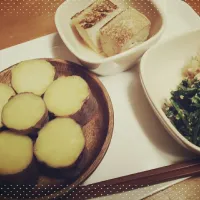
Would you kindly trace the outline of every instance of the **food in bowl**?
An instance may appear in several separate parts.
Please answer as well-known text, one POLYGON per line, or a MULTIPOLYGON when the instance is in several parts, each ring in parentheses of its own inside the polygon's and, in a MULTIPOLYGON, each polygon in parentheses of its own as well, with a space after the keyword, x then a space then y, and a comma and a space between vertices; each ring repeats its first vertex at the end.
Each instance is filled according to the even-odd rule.
POLYGON ((140 43, 141 43, 147 39, 150 31, 151 23, 148 18, 139 12, 135 9, 134 9, 130 7, 123 11, 105 25, 100 29, 100 43, 104 53, 108 56, 112 56, 131 48, 140 43))
POLYGON ((40 128, 42 127, 48 117, 48 112, 45 103, 41 97, 36 95, 32 93, 20 93, 11 98, 5 105, 3 108, 2 113, 2 121, 5 126, 10 129, 18 132, 21 134, 28 134, 35 130, 35 129, 40 128))
MULTIPOLYGON (((84 130, 84 126, 88 124, 93 118, 97 110, 98 106, 97 102, 91 91, 87 81, 79 75, 65 74, 60 72, 60 68, 55 67, 53 62, 44 61, 39 59, 24 61, 15 66, 27 66, 19 69, 17 73, 15 67, 11 68, 11 74, 15 73, 15 80, 22 81, 22 83, 32 87, 26 87, 27 92, 21 91, 16 92, 11 86, 4 84, 0 84, 0 91, 3 92, 2 96, 4 100, 4 104, 0 104, 2 108, 2 129, 0 133, 0 181, 12 183, 20 183, 25 184, 30 171, 31 177, 30 181, 36 181, 40 174, 45 175, 41 169, 41 165, 46 164, 46 166, 57 169, 64 168, 64 174, 61 178, 75 177, 78 173, 77 166, 81 168, 84 164, 80 158, 84 158, 84 152, 86 141, 84 130), (46 71, 46 75, 42 72, 46 84, 40 80, 37 82, 35 74, 38 74, 32 67, 46 71), (26 67, 30 68, 34 75, 33 79, 27 79, 23 76, 27 75, 26 67), (32 91, 33 88, 40 92, 36 94, 32 91), (53 78, 48 79, 50 73, 53 78), (38 170, 39 168, 39 173, 32 173, 38 170), (38 159, 32 160, 33 157, 38 159)), ((57 174, 52 174, 57 179, 57 174)), ((38 78, 43 78, 40 74, 38 78)), ((12 82, 11 77, 9 82, 12 82)))
POLYGON ((0 180, 2 180, 6 182, 19 183, 24 183, 22 182, 31 183, 33 182, 30 182, 36 178, 31 179, 30 177, 37 175, 36 170, 31 167, 34 165, 33 150, 33 142, 28 136, 20 135, 18 133, 11 131, 8 130, 0 132, 0 164, 0 180))
POLYGON ((200 55, 191 58, 189 62, 183 69, 183 79, 179 85, 178 85, 177 89, 171 92, 171 96, 169 100, 165 104, 164 102, 163 110, 171 122, 176 128, 187 140, 200 147, 200 55))
POLYGON ((0 128, 2 128, 3 127, 1 113, 2 115, 2 110, 4 106, 8 101, 11 97, 15 95, 15 91, 9 86, 6 84, 0 83, 0 128))
POLYGON ((99 41, 99 32, 100 28, 104 25, 123 10, 123 4, 115 3, 111 0, 97 0, 88 7, 83 10, 80 12, 75 14, 72 18, 72 23, 75 27, 79 34, 83 39, 88 46, 99 54, 101 51, 101 47, 99 41))
POLYGON ((199 80, 200 78, 200 54, 195 55, 197 56, 192 57, 190 61, 184 66, 182 73, 184 77, 188 77, 189 79, 193 79, 195 78, 199 80))
POLYGON ((28 92, 41 96, 46 90, 49 85, 53 82, 55 75, 55 70, 53 66, 48 62, 44 60, 29 60, 18 63, 12 70, 12 75, 11 82, 12 86, 17 93, 28 92))
POLYGON ((150 20, 146 16, 135 9, 131 7, 126 5, 123 1, 120 3, 116 1, 112 0, 96 0, 95 2, 80 12, 76 14, 71 18, 72 24, 78 32, 81 37, 88 46, 97 53, 104 53, 107 57, 115 55, 127 50, 145 41, 148 37, 150 32, 151 24, 150 20))
POLYGON ((97 103, 90 90, 88 85, 85 80, 78 76, 61 76, 50 85, 44 95, 44 100, 50 113, 57 117, 70 117, 80 124, 85 125, 91 118, 96 110, 97 106, 97 103))
POLYGON ((67 168, 73 166, 76 162, 81 154, 85 146, 85 138, 81 126, 72 119, 68 118, 56 118, 45 125, 39 132, 38 137, 34 146, 34 153, 39 162, 44 163, 48 167, 57 169, 62 168, 67 168))

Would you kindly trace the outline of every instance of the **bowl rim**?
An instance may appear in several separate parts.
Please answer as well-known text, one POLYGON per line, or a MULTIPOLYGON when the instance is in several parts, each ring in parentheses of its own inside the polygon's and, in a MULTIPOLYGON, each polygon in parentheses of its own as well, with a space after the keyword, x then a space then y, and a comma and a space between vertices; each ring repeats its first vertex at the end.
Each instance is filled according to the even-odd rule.
MULTIPOLYGON (((188 148, 192 151, 196 153, 200 154, 200 147, 199 147, 186 139, 173 125, 163 112, 161 113, 159 109, 158 110, 158 105, 152 100, 151 95, 150 95, 146 86, 144 75, 146 66, 148 65, 146 61, 150 56, 151 58, 151 53, 161 46, 163 46, 168 43, 170 43, 180 38, 181 37, 186 37, 191 34, 198 32, 200 33, 200 28, 196 28, 185 32, 184 33, 180 33, 175 36, 172 36, 159 43, 155 45, 150 49, 145 52, 142 58, 140 63, 140 67, 139 74, 142 86, 145 94, 149 102, 156 114, 161 123, 165 126, 169 133, 177 139, 188 148)), ((162 110, 160 106, 159 106, 161 110, 162 110)))
POLYGON ((71 44, 68 40, 66 36, 60 31, 59 20, 60 20, 59 15, 64 5, 69 3, 69 2, 74 0, 69 0, 64 2, 57 8, 54 19, 57 30, 61 38, 69 50, 80 60, 87 63, 92 64, 96 64, 108 62, 111 62, 118 59, 129 56, 133 54, 147 46, 158 39, 162 34, 164 31, 166 24, 166 15, 163 8, 159 5, 156 0, 149 0, 153 3, 157 9, 160 15, 162 20, 162 24, 158 32, 153 36, 141 44, 133 48, 127 50, 123 52, 112 56, 99 59, 95 61, 95 59, 90 59, 86 58, 80 54, 76 52, 72 45, 71 44))

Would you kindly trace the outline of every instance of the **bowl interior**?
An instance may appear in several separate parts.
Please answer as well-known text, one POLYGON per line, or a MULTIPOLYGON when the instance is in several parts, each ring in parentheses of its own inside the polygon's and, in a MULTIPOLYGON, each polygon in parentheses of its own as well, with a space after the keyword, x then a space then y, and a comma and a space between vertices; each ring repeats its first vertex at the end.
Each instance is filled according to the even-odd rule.
MULTIPOLYGON (((141 61, 141 78, 143 86, 149 99, 161 118, 167 125, 180 139, 186 143, 191 146, 192 145, 195 149, 195 146, 185 140, 184 139, 179 132, 175 129, 171 123, 167 118, 162 110, 163 102, 170 97, 170 92, 175 89, 182 79, 182 69, 189 60, 199 52, 200 48, 200 28, 199 30, 191 31, 171 39, 153 47, 152 49, 145 53, 145 54, 141 61)), ((196 148, 199 152, 200 152, 200 148, 196 148)))
MULTIPOLYGON (((63 41, 74 54, 79 57, 80 56, 86 60, 89 58, 89 60, 93 60, 95 63, 100 62, 107 57, 104 56, 94 52, 94 51, 87 47, 87 45, 86 45, 78 34, 74 27, 71 26, 71 17, 82 10, 89 6, 94 0, 83 0, 79 1, 69 0, 63 3, 58 9, 56 13, 55 19, 56 25, 57 28, 63 41)), ((161 28, 163 23, 163 19, 155 4, 150 0, 148 1, 128 0, 124 0, 126 4, 135 8, 141 12, 148 17, 151 22, 151 28, 150 32, 149 39, 153 37, 156 33, 158 33, 161 28)), ((120 0, 113 0, 116 1, 122 1, 120 0)))

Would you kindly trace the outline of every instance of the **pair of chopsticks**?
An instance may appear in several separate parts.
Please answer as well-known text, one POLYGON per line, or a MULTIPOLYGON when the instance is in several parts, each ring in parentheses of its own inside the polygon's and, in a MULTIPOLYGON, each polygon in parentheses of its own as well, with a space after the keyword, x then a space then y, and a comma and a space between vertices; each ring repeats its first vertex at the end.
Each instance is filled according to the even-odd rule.
MULTIPOLYGON (((193 160, 179 163, 168 166, 147 171, 130 175, 112 179, 93 184, 85 186, 80 186, 67 195, 67 199, 79 200, 96 198, 99 197, 111 195, 119 193, 121 193, 140 188, 160 183, 177 179, 182 178, 184 178, 192 176, 200 175, 200 158, 193 160)), ((114 170, 111 167, 110 170, 114 170)))

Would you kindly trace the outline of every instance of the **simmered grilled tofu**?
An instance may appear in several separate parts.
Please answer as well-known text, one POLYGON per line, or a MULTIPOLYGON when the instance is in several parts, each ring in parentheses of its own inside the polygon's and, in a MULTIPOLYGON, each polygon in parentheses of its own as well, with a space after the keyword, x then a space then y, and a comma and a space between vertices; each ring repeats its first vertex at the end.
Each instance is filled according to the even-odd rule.
POLYGON ((123 1, 119 2, 120 1, 110 0, 97 0, 92 4, 88 7, 82 11, 78 13, 72 17, 72 24, 74 25, 77 30, 79 34, 87 45, 96 52, 98 53, 102 52, 101 46, 99 40, 99 31, 101 27, 102 27, 109 21, 125 9, 126 5, 123 4, 123 1))
POLYGON ((151 23, 148 18, 135 9, 130 7, 125 10, 119 14, 100 29, 100 42, 104 53, 108 56, 112 56, 128 49, 138 43, 144 42, 148 37, 151 25, 151 23))

